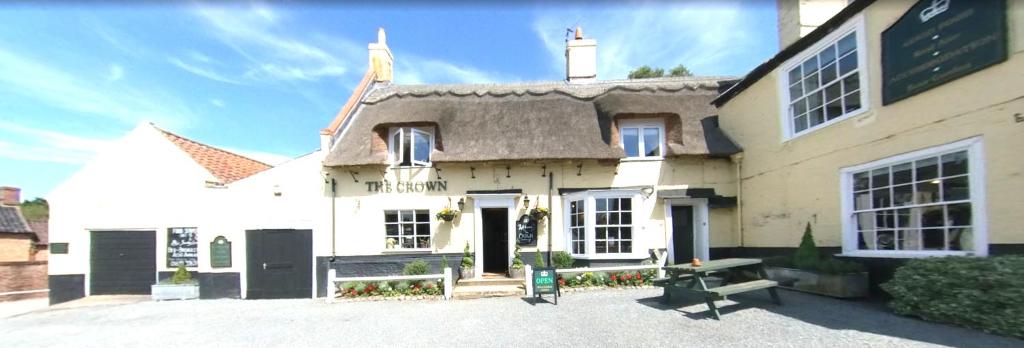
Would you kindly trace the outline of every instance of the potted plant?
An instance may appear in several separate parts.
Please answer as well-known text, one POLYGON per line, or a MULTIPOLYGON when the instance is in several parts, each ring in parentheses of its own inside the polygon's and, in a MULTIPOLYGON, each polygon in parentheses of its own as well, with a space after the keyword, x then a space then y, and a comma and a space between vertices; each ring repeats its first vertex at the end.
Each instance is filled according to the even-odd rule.
POLYGON ((515 247, 511 267, 510 265, 509 274, 511 278, 520 279, 524 279, 525 273, 524 264, 521 258, 520 250, 520 246, 517 244, 515 247))
POLYGON ((867 296, 869 287, 868 274, 860 263, 829 257, 822 258, 814 242, 810 225, 808 222, 799 247, 792 257, 773 257, 765 260, 766 268, 769 278, 778 281, 782 287, 800 291, 840 298, 858 298, 867 296))
POLYGON ((449 207, 446 207, 437 212, 436 217, 437 219, 442 220, 446 222, 451 222, 456 216, 459 212, 454 210, 449 207))
POLYGON ((539 221, 543 219, 549 215, 549 210, 546 208, 540 207, 536 207, 530 211, 530 214, 534 219, 539 221))
POLYGON ((460 273, 460 279, 469 279, 474 277, 474 268, 473 270, 474 262, 473 257, 470 251, 470 247, 468 242, 467 242, 464 249, 464 254, 461 262, 460 273))
POLYGON ((153 300, 169 300, 176 299, 180 300, 195 299, 199 298, 199 285, 197 281, 191 278, 191 275, 182 264, 181 264, 171 278, 162 280, 157 284, 152 285, 151 290, 151 296, 153 300))

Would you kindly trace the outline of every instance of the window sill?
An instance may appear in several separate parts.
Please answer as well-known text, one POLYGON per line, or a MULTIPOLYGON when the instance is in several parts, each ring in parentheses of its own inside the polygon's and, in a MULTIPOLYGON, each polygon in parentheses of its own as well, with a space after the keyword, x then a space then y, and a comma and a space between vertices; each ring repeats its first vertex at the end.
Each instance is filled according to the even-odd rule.
POLYGON ((629 253, 627 254, 594 254, 576 255, 572 255, 573 259, 588 260, 611 260, 634 259, 645 259, 650 256, 646 253, 629 253))
POLYGON ((432 249, 399 249, 385 249, 380 252, 383 254, 428 254, 432 253, 432 249))
POLYGON ((969 256, 976 255, 976 253, 968 251, 863 251, 859 250, 857 251, 852 251, 835 254, 835 256, 861 258, 885 258, 902 259, 949 256, 969 256))

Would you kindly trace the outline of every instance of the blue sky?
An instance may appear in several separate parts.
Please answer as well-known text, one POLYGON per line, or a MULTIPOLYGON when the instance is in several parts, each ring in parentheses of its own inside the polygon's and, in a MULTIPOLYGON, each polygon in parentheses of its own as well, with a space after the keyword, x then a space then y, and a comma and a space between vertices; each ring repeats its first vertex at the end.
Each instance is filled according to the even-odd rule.
POLYGON ((503 5, 495 2, 484 5, 426 3, 377 6, 320 2, 278 4, 242 2, 219 5, 192 3, 131 5, 117 2, 98 6, 63 2, 44 6, 21 3, 0 6, 0 183, 23 188, 23 198, 43 196, 87 162, 100 149, 145 120, 195 140, 272 162, 310 152, 318 146, 318 132, 329 123, 367 67, 366 43, 376 40, 376 28, 384 27, 395 58, 396 83, 471 83, 558 80, 563 79, 565 28, 581 25, 587 37, 598 39, 599 79, 623 79, 631 68, 645 64, 669 68, 683 62, 696 75, 742 75, 777 51, 775 1, 692 1, 688 2, 621 3, 617 2, 503 5))

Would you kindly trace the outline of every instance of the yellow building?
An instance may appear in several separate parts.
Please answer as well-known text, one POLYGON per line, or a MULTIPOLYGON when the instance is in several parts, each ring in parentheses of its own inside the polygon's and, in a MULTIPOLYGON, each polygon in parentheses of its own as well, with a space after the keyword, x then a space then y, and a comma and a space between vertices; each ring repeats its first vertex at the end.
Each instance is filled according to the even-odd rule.
POLYGON ((722 128, 744 151, 736 157, 739 168, 739 246, 748 254, 769 254, 798 245, 805 225, 811 224, 817 244, 875 266, 905 258, 951 255, 990 255, 1022 252, 1024 239, 1020 207, 1024 206, 1024 162, 1018 152, 1024 145, 1024 1, 988 1, 859 1, 854 1, 802 38, 795 37, 794 23, 808 23, 791 18, 811 1, 780 1, 780 26, 780 39, 789 45, 715 99, 722 128))

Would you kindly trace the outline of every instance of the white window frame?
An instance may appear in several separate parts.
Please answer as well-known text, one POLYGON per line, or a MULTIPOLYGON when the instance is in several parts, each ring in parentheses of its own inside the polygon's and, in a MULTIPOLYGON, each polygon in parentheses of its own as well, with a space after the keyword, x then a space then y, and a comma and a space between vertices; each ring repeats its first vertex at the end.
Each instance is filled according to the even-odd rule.
POLYGON ((628 156, 623 160, 658 160, 663 159, 666 150, 665 131, 665 126, 663 120, 655 119, 632 119, 628 120, 623 120, 619 121, 619 143, 621 148, 625 151, 624 128, 638 128, 638 156, 628 156), (658 154, 653 156, 646 156, 646 152, 647 148, 644 140, 643 131, 644 128, 657 128, 659 133, 659 139, 658 154))
POLYGON ((430 167, 432 163, 431 158, 432 152, 435 147, 435 136, 432 128, 422 127, 393 127, 389 129, 387 143, 388 141, 388 161, 392 167, 430 167), (414 135, 420 134, 429 137, 430 149, 428 155, 427 161, 417 161, 415 158, 416 147, 415 146, 415 140, 410 146, 410 165, 401 165, 402 160, 401 155, 405 139, 404 132, 410 132, 414 135), (398 145, 394 143, 394 136, 400 132, 398 145), (398 154, 396 157, 396 148, 398 154))
MULTIPOLYGON (((789 141, 808 134, 866 112, 870 109, 869 97, 870 93, 867 48, 864 15, 860 14, 851 19, 816 43, 799 54, 789 59, 776 70, 779 94, 779 119, 782 133, 781 137, 783 142, 789 141), (826 120, 822 123, 805 129, 795 134, 793 121, 789 111, 790 106, 789 79, 788 72, 808 59, 819 54, 823 49, 834 45, 849 33, 855 33, 856 51, 858 63, 856 70, 858 74, 861 107, 857 110, 851 111, 831 120, 826 120)), ((836 57, 837 62, 840 57, 836 57)))
POLYGON ((382 210, 382 216, 380 221, 384 221, 383 240, 384 243, 382 248, 385 253, 392 252, 428 252, 433 250, 434 241, 435 223, 434 212, 428 209, 420 208, 403 208, 399 209, 386 209, 382 210), (412 211, 415 219, 416 211, 427 211, 427 222, 417 221, 413 221, 414 229, 416 224, 420 224, 427 223, 429 229, 428 234, 429 240, 427 248, 405 248, 401 247, 401 238, 402 234, 401 227, 401 211, 412 211), (392 224, 399 226, 399 237, 394 249, 387 249, 387 239, 390 238, 387 234, 387 225, 392 224), (386 222, 386 214, 391 211, 398 212, 398 221, 393 223, 386 222))
POLYGON ((841 216, 843 248, 842 255, 858 257, 905 258, 958 255, 988 256, 988 235, 986 206, 985 169, 984 151, 982 138, 976 137, 968 139, 902 154, 868 163, 840 169, 841 216), (947 250, 859 250, 853 215, 854 209, 853 174, 876 168, 895 165, 919 159, 964 150, 968 153, 968 166, 969 200, 971 204, 973 240, 974 250, 951 251, 947 250))
POLYGON ((565 237, 567 252, 573 253, 568 241, 572 240, 568 214, 570 201, 582 201, 585 209, 585 232, 586 254, 572 254, 574 258, 594 260, 609 259, 642 259, 648 257, 648 252, 642 230, 643 224, 637 219, 642 216, 641 212, 643 203, 639 189, 614 189, 610 190, 600 190, 584 191, 563 195, 563 233, 565 237), (597 198, 628 198, 631 202, 631 216, 632 220, 630 226, 632 231, 631 242, 631 253, 596 253, 596 234, 595 230, 596 218, 596 202, 597 198))

